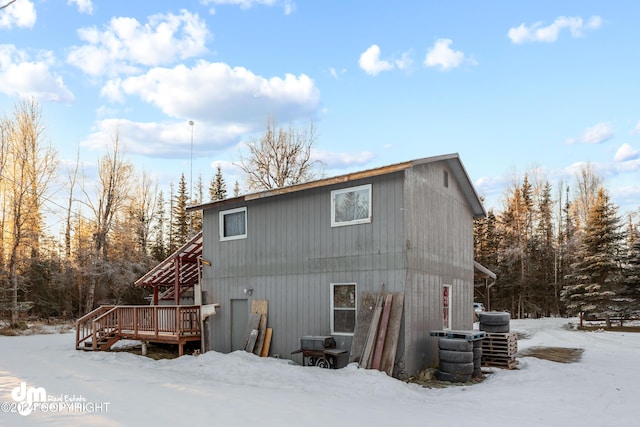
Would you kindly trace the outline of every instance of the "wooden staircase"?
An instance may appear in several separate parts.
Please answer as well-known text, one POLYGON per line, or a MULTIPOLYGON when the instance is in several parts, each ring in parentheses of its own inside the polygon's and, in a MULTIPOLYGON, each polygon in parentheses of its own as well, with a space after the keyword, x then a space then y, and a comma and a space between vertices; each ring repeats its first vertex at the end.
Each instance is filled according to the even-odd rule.
POLYGON ((178 306, 174 305, 115 306, 106 305, 101 306, 76 321, 76 350, 100 351, 109 350, 119 339, 127 339, 162 343, 177 344, 179 349, 179 355, 183 355, 183 345, 189 341, 201 341, 201 320, 200 306, 195 305, 187 306, 182 305, 178 306))

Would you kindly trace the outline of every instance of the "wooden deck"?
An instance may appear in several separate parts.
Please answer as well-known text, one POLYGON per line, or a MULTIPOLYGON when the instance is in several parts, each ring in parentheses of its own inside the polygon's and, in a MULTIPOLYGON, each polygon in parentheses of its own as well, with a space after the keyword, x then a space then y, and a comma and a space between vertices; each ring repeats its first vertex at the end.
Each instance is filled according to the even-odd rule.
POLYGON ((109 349, 114 344, 121 339, 139 340, 145 342, 165 343, 178 345, 179 356, 183 355, 183 348, 185 343, 191 341, 201 341, 201 319, 200 306, 170 305, 145 305, 143 306, 101 306, 79 319, 76 323, 76 349, 97 351, 109 349))

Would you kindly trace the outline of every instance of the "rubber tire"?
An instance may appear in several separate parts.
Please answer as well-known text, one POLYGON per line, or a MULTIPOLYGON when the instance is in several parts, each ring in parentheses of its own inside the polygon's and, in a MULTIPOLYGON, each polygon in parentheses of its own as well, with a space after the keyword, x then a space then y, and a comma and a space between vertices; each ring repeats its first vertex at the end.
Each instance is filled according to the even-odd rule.
POLYGON ((451 382, 456 383, 463 383, 471 381, 471 374, 466 374, 458 375, 440 371, 436 372, 436 378, 441 381, 451 382))
POLYGON ((479 323, 486 325, 502 325, 510 323, 510 314, 507 312, 483 312, 485 313, 480 313, 479 318, 479 323))
POLYGON ((473 359, 479 358, 478 359, 482 357, 482 352, 483 354, 482 347, 475 348, 474 346, 473 353, 473 359))
POLYGON ((440 362, 462 363, 466 363, 473 362, 474 353, 472 352, 457 351, 447 350, 439 350, 439 358, 440 362))
POLYGON ((474 365, 473 362, 469 363, 460 363, 444 362, 440 362, 439 366, 439 370, 443 372, 450 373, 456 375, 464 375, 466 374, 471 375, 474 369, 474 365))
POLYGON ((480 324, 480 330, 484 331, 488 333, 508 333, 510 330, 510 326, 509 324, 501 325, 492 325, 480 324))
POLYGON ((315 366, 321 368, 327 369, 331 368, 331 365, 329 360, 319 357, 316 361, 315 366))
POLYGON ((472 351, 473 347, 472 343, 466 340, 458 338, 439 338, 438 345, 440 350, 448 350, 464 352, 472 351))
POLYGON ((480 367, 476 368, 474 368, 474 370, 472 374, 472 378, 481 378, 482 376, 482 371, 480 367))

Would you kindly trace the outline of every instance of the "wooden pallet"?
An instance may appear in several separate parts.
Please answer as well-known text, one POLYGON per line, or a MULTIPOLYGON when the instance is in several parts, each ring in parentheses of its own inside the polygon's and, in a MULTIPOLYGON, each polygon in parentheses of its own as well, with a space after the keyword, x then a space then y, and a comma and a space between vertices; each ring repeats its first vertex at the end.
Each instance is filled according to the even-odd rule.
POLYGON ((495 367, 507 369, 514 369, 518 366, 518 361, 513 357, 508 357, 484 356, 484 354, 481 360, 481 365, 484 367, 495 367))
POLYGON ((482 356, 481 360, 482 366, 490 366, 510 369, 514 369, 517 364, 515 357, 517 350, 517 335, 513 332, 507 333, 489 333, 486 338, 482 340, 482 356))

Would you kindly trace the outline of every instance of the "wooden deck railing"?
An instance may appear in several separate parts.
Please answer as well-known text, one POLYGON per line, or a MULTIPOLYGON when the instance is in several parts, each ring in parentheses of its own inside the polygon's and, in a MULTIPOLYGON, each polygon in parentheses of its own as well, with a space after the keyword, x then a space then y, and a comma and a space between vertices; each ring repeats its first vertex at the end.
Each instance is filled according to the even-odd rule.
POLYGON ((128 339, 174 343, 179 344, 181 353, 184 342, 188 340, 197 340, 200 336, 200 306, 157 305, 153 306, 143 305, 145 306, 102 306, 82 317, 76 324, 76 349, 85 349, 98 350, 107 349, 118 340, 124 338, 128 339))

